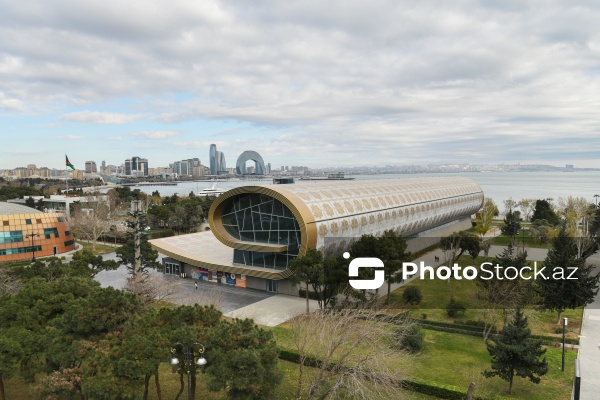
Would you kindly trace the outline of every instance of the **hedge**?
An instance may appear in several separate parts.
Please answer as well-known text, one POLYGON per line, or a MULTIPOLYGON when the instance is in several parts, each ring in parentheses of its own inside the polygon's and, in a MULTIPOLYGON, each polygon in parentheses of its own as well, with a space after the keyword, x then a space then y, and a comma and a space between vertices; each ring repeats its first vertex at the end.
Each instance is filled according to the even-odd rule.
MULTIPOLYGON (((475 321, 468 321, 469 324, 462 324, 456 320, 452 323, 419 319, 400 317, 390 317, 382 314, 377 316, 379 319, 392 321, 393 322, 397 320, 408 321, 419 324, 425 329, 434 330, 443 332, 461 334, 483 338, 483 329, 474 324, 475 321)), ((531 335, 532 338, 541 339, 544 345, 551 345, 562 342, 562 338, 558 337, 543 335, 531 335)), ((580 341, 576 338, 565 338, 565 344, 578 345, 580 341)), ((491 332, 492 335, 499 333, 494 327, 491 332)))

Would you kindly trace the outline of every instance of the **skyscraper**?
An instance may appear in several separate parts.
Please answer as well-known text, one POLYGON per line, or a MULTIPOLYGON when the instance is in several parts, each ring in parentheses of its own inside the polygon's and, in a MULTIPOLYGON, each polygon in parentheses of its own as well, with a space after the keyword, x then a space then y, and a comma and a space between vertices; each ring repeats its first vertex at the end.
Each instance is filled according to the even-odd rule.
POLYGON ((148 160, 134 155, 131 159, 125 159, 125 175, 131 176, 132 175, 139 175, 148 176, 148 160))
POLYGON ((97 167, 95 161, 86 161, 85 164, 85 172, 88 173, 96 173, 97 171, 97 167))
POLYGON ((217 165, 217 153, 216 144, 212 144, 210 145, 209 156, 209 161, 210 171, 211 175, 217 175, 217 170, 218 172, 217 165))

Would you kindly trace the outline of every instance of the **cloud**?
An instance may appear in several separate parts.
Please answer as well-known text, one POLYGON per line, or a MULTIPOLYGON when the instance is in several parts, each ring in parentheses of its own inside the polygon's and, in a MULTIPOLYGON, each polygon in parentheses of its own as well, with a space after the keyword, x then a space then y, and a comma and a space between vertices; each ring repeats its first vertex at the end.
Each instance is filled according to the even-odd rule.
POLYGON ((56 137, 60 140, 83 140, 84 138, 84 136, 78 135, 63 135, 56 137))
MULTIPOLYGON (((0 16, 0 108, 12 114, 31 110, 48 115, 75 106, 86 111, 64 113, 60 120, 98 124, 135 124, 133 137, 160 139, 177 137, 178 141, 164 146, 206 148, 214 136, 232 138, 220 147, 234 153, 244 149, 237 140, 252 135, 252 141, 243 143, 274 159, 297 164, 324 163, 356 163, 369 164, 419 162, 474 159, 499 161, 521 157, 555 157, 563 148, 561 140, 575 135, 585 141, 587 150, 599 147, 597 108, 600 89, 600 4, 557 1, 541 8, 538 1, 459 1, 442 3, 426 0, 408 3, 385 0, 362 2, 267 1, 193 2, 178 0, 150 5, 141 0, 94 3, 71 0, 14 2, 0 0, 4 10, 0 16), (239 123, 243 128, 221 129, 239 123), (212 123, 225 123, 212 130, 212 123)), ((588 152, 565 152, 565 156, 593 159, 588 152)), ((122 132, 104 127, 106 135, 116 137, 122 132)))
POLYGON ((118 113, 102 112, 86 110, 87 111, 74 112, 63 115, 61 119, 66 121, 86 123, 101 124, 126 124, 138 121, 142 117, 139 115, 126 114, 118 113))
POLYGON ((180 132, 176 131, 148 131, 144 132, 138 132, 130 133, 131 136, 138 137, 142 137, 147 139, 158 140, 171 138, 180 135, 180 132))

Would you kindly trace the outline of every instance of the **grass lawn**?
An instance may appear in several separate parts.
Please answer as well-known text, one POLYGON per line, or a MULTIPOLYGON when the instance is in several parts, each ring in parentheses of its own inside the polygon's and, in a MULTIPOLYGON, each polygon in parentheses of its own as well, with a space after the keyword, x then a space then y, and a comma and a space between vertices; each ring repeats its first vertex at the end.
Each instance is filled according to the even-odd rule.
MULTIPOLYGON (((414 318, 422 318, 425 313, 428 320, 441 321, 450 323, 471 320, 476 321, 483 320, 484 310, 478 309, 481 307, 477 299, 478 288, 475 281, 450 279, 450 281, 437 279, 429 280, 416 279, 410 283, 393 291, 391 295, 391 309, 395 312, 403 309, 409 311, 409 315, 414 318), (402 293, 407 286, 416 286, 420 288, 423 297, 421 303, 417 306, 406 306, 402 300, 402 293), (465 313, 460 313, 454 318, 448 317, 445 308, 451 297, 464 304, 467 309, 465 313)), ((562 337, 561 325, 557 324, 557 312, 542 312, 529 308, 525 311, 529 319, 531 329, 534 334, 562 337)), ((567 310, 560 316, 569 318, 569 323, 566 337, 577 338, 580 332, 583 314, 583 306, 573 310, 567 310)), ((457 263, 461 266, 473 265, 477 267, 484 261, 484 257, 479 257, 474 260, 468 256, 462 256, 457 263)), ((499 317, 498 326, 499 329, 502 322, 499 317)))
POLYGON ((561 349, 547 348, 546 358, 548 362, 549 370, 547 374, 541 378, 541 383, 536 385, 522 378, 515 378, 513 385, 513 395, 507 395, 508 383, 498 378, 486 379, 480 374, 483 370, 490 368, 490 358, 483 340, 473 337, 429 330, 425 330, 425 346, 423 352, 415 358, 414 374, 421 380, 431 383, 456 386, 465 392, 471 382, 475 382, 477 386, 477 395, 492 398, 499 395, 508 398, 534 400, 565 399, 570 398, 574 372, 574 365, 577 353, 567 349, 565 373, 560 371, 561 363, 561 349))
MULTIPOLYGON (((298 377, 298 365, 287 361, 279 360, 279 368, 283 375, 282 383, 274 390, 273 399, 284 400, 291 400, 295 399, 296 388, 298 377)), ((180 389, 179 375, 172 372, 171 366, 164 362, 159 369, 161 389, 163 399, 174 399, 180 389)), ((35 397, 31 393, 28 385, 26 385, 20 377, 14 377, 5 382, 6 394, 6 398, 12 400, 29 400, 35 397)), ((226 399, 226 395, 225 391, 213 392, 207 389, 206 375, 198 374, 197 381, 196 398, 201 399, 222 400, 226 399)), ((417 393, 406 391, 403 399, 418 400, 433 400, 433 397, 428 396, 417 393)), ((152 377, 149 387, 149 399, 153 400, 157 399, 154 377, 152 377)), ((183 399, 187 398, 187 377, 184 381, 184 392, 180 398, 183 399)), ((309 375, 315 371, 311 368, 307 368, 309 375)))
MULTIPOLYGON (((412 364, 408 367, 413 380, 439 386, 449 386, 465 392, 471 382, 476 382, 476 395, 491 398, 501 398, 536 400, 566 399, 570 396, 574 373, 574 364, 577 352, 567 349, 566 357, 566 367, 564 373, 560 371, 561 361, 561 350, 557 348, 547 348, 546 356, 549 366, 549 371, 542 379, 541 383, 537 385, 521 378, 515 378, 512 395, 507 395, 508 383, 499 378, 485 379, 481 373, 486 369, 490 369, 490 358, 483 339, 479 338, 424 329, 425 337, 425 343, 423 351, 411 359, 412 364)), ((277 342, 280 346, 293 349, 293 339, 290 326, 286 324, 271 328, 276 338, 277 342)), ((398 367, 406 370, 406 363, 398 367)))
MULTIPOLYGON (((541 243, 539 239, 530 235, 529 229, 523 229, 524 234, 520 234, 514 238, 515 243, 517 247, 522 247, 524 241, 524 243, 526 248, 544 248, 548 249, 552 246, 550 242, 546 243, 541 243)), ((513 241, 513 238, 508 236, 501 235, 495 237, 490 240, 492 245, 496 245, 504 247, 507 247, 510 242, 513 241)))
MULTIPOLYGON (((110 253, 115 251, 115 247, 110 246, 98 243, 96 243, 96 249, 95 254, 103 254, 110 253)), ((92 251, 92 243, 88 242, 80 241, 76 242, 83 247, 83 250, 87 250, 92 251)))

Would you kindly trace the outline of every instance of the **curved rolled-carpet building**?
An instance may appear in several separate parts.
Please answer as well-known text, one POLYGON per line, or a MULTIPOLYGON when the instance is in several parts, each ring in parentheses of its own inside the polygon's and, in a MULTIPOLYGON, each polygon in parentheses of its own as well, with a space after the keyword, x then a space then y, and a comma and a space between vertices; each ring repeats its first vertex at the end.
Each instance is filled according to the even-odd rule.
POLYGON ((29 207, 14 203, 0 202, 0 262, 7 261, 12 261, 32 258, 35 251, 35 257, 49 256, 56 255, 76 249, 75 242, 68 223, 63 213, 45 213, 29 207))
MULTIPOLYGON (((483 202, 483 191, 473 180, 460 177, 423 178, 313 182, 284 185, 246 186, 229 190, 216 199, 209 212, 210 232, 153 240, 151 245, 170 257, 173 264, 179 263, 178 273, 183 272, 194 275, 185 266, 202 268, 196 273, 200 279, 202 270, 221 272, 221 277, 217 273, 216 280, 223 283, 223 277, 244 276, 244 285, 264 289, 274 287, 269 281, 281 281, 290 276, 289 262, 296 257, 304 255, 309 248, 317 248, 341 253, 349 248, 352 242, 364 234, 379 235, 390 228, 408 238, 428 235, 439 236, 470 227, 470 216, 479 210, 483 202)), ((280 282, 275 291, 286 293, 289 285, 280 282)))

